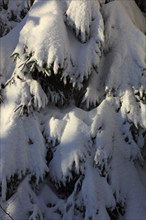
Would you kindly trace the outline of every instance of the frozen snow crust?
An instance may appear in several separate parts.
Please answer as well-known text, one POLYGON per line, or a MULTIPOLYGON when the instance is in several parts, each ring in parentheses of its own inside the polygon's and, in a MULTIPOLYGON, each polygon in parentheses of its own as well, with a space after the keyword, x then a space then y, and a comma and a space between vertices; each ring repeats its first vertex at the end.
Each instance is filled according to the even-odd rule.
MULTIPOLYGON (((1 168, 0 178, 2 190, 1 205, 14 220, 109 220, 144 220, 146 215, 145 191, 146 187, 146 180, 145 176, 146 168, 146 87, 146 38, 144 33, 143 16, 134 2, 112 1, 107 4, 96 1, 36 0, 28 14, 19 25, 4 37, 0 39, 1 60, 0 72, 1 87, 0 126, 1 168), (135 17, 134 12, 139 12, 139 16, 135 17), (13 53, 14 63, 12 61, 11 55, 13 53)), ((9 219, 8 215, 1 210, 0 215, 1 220, 9 219)))

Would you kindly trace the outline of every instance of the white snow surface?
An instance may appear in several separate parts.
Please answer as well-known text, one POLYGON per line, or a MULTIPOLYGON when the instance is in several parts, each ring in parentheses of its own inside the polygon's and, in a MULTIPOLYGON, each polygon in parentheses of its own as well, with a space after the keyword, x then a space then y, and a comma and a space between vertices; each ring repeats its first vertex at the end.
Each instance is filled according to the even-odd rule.
POLYGON ((21 30, 19 38, 19 42, 13 54, 19 54, 20 59, 18 65, 25 61, 27 55, 32 54, 32 57, 30 61, 35 61, 39 68, 42 68, 45 64, 49 70, 53 66, 53 71, 56 75, 60 69, 63 71, 62 76, 65 84, 66 82, 66 77, 69 76, 72 83, 80 88, 84 79, 88 77, 91 73, 91 70, 98 67, 99 59, 101 55, 101 46, 104 40, 103 29, 103 22, 98 1, 94 1, 90 3, 90 5, 88 1, 71 1, 65 17, 63 12, 64 8, 64 1, 46 1, 36 0, 26 19, 26 24, 21 30), (72 33, 69 28, 71 26, 72 26, 68 19, 70 19, 75 21, 76 29, 76 35, 79 27, 79 32, 82 28, 81 35, 81 41, 85 41, 85 35, 88 35, 88 40, 86 44, 77 41, 75 37, 72 33), (80 13, 81 21, 76 24, 76 20, 77 22, 80 13), (87 15, 86 10, 90 11, 87 15), (90 25, 90 34, 88 29, 90 25), (74 46, 74 44, 78 44, 78 46, 74 46), (72 19, 72 14, 75 16, 72 19), (65 22, 69 27, 66 27, 65 22), (92 17, 94 20, 90 21, 92 17), (79 59, 76 58, 78 54, 79 59), (84 19, 86 14, 86 20, 84 19), (91 5, 91 7, 87 7, 91 5))
MULTIPOLYGON (((36 0, 32 8, 24 20, 6 36, 1 39, 1 72, 4 77, 4 82, 14 77, 3 92, 5 102, 0 105, 0 137, 2 197, 1 202, 6 211, 16 220, 25 219, 34 220, 38 219, 65 220, 73 219, 78 220, 84 219, 111 220, 108 210, 114 210, 119 203, 125 210, 124 214, 119 213, 119 219, 128 220, 144 220, 146 215, 145 194, 146 181, 145 177, 146 165, 143 151, 144 141, 141 131, 146 129, 145 104, 143 100, 146 84, 146 76, 144 71, 146 62, 144 26, 142 14, 133 1, 113 1, 103 6, 101 12, 98 1, 66 1, 48 1, 36 0), (38 82, 26 76, 26 81, 18 79, 17 75, 23 76, 23 72, 18 67, 31 52, 33 62, 34 60, 41 69, 46 62, 48 68, 53 65, 53 70, 56 75, 60 66, 63 70, 62 75, 64 79, 69 76, 72 83, 80 88, 84 78, 91 74, 83 100, 87 108, 98 103, 97 107, 88 111, 78 108, 73 104, 59 108, 47 102, 49 99, 38 82), (7 200, 7 183, 16 173, 20 182, 15 193, 7 200), (21 111, 20 107, 29 106, 32 95, 34 99, 35 111, 26 116, 20 116, 21 111), (10 58, 11 53, 19 53, 19 58, 15 66, 10 58), (36 176, 36 189, 30 186, 31 175, 36 176), (48 164, 46 159, 49 149, 53 155, 48 164), (68 193, 69 186, 74 181, 74 190, 68 193), (132 128, 136 128, 137 134, 132 133, 132 128), (140 13, 136 18, 135 13, 140 13), (65 187, 66 193, 61 188, 65 187), (61 191, 57 192, 58 186, 61 191), (73 33, 72 28, 75 28, 73 33)), ((7 217, 3 212, 2 219, 7 217)))
POLYGON ((59 146, 57 146, 57 151, 56 149, 55 155, 50 164, 50 172, 52 177, 56 179, 63 179, 67 177, 68 175, 70 179, 70 175, 68 173, 70 169, 71 171, 73 167, 77 173, 79 175, 79 171, 83 169, 81 164, 82 160, 86 160, 86 156, 87 152, 86 152, 90 144, 89 130, 87 126, 79 119, 75 116, 74 112, 70 112, 66 117, 67 117, 66 122, 67 120, 66 125, 61 136, 60 142, 61 142, 59 146))

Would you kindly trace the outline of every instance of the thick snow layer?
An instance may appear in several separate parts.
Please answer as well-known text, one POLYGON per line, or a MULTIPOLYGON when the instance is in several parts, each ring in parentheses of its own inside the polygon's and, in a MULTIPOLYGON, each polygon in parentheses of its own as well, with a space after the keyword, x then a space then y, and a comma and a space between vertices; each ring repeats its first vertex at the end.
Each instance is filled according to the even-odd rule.
MULTIPOLYGON (((74 30, 75 34, 80 41, 77 41, 77 39, 73 36, 71 31, 69 31, 69 37, 70 45, 72 53, 72 68, 68 71, 70 72, 71 70, 70 76, 74 86, 77 84, 78 88, 82 87, 82 83, 84 79, 88 79, 89 75, 91 74, 93 70, 98 71, 99 62, 101 55, 101 47, 104 41, 104 33, 103 35, 104 28, 102 16, 100 12, 100 7, 98 1, 93 0, 89 5, 89 1, 71 1, 68 8, 66 12, 66 22, 69 27, 74 30), (81 40, 84 44, 80 43, 81 40)), ((67 72, 63 72, 63 76, 67 76, 67 72)))
POLYGON ((25 61, 27 56, 32 55, 30 61, 35 63, 39 69, 45 66, 48 69, 53 69, 53 71, 56 75, 59 71, 63 72, 62 77, 66 84, 66 78, 69 76, 72 83, 80 88, 84 79, 90 75, 93 68, 98 68, 100 56, 101 56, 101 46, 104 40, 103 29, 103 22, 98 1, 94 1, 91 3, 89 5, 87 0, 84 4, 84 1, 77 2, 73 1, 69 4, 65 20, 63 15, 64 6, 63 1, 45 1, 37 0, 34 4, 26 19, 26 24, 21 30, 19 38, 19 42, 16 48, 13 53, 15 55, 19 54, 20 59, 18 63, 18 66, 25 61), (70 29, 66 27, 65 22, 69 27, 72 26, 68 19, 72 20, 74 18, 76 26, 77 24, 76 35, 78 30, 82 29, 81 41, 86 39, 85 35, 88 35, 86 44, 82 44, 81 42, 78 42, 70 29), (80 15, 81 19, 79 23, 77 23, 79 15, 80 15), (75 8, 77 9, 73 18, 72 18, 75 8), (90 12, 87 15, 86 10, 90 12), (88 30, 90 25, 90 30, 86 31, 87 28, 88 30), (79 59, 76 59, 78 55, 79 59), (91 7, 87 7, 91 5, 91 7))
POLYGON ((36 80, 30 80, 29 82, 30 88, 30 92, 33 96, 34 98, 33 103, 34 101, 34 107, 37 109, 44 108, 48 102, 48 99, 46 95, 40 85, 36 80))
POLYGON ((6 82, 11 76, 15 67, 15 63, 13 62, 11 57, 10 57, 16 46, 18 42, 19 34, 20 30, 21 30, 25 23, 25 18, 23 21, 8 34, 0 39, 0 72, 3 76, 4 77, 3 82, 6 82))
MULTIPOLYGON (((93 219, 110 219, 107 212, 106 208, 114 208, 117 202, 124 204, 126 203, 126 213, 124 219, 129 219, 129 217, 134 215, 132 210, 135 206, 135 215, 140 216, 142 220, 145 215, 145 207, 141 204, 145 200, 144 195, 145 189, 140 179, 135 166, 133 160, 142 160, 139 149, 134 142, 130 145, 124 141, 123 130, 129 137, 129 142, 132 141, 129 129, 130 125, 128 122, 123 126, 124 119, 119 112, 115 114, 115 107, 113 104, 113 100, 109 98, 98 107, 88 113, 80 109, 71 107, 60 110, 54 107, 46 108, 40 115, 36 115, 35 119, 31 117, 19 119, 15 120, 15 126, 12 130, 9 124, 9 130, 11 134, 6 132, 7 141, 5 147, 1 146, 3 155, 7 162, 2 178, 9 178, 16 170, 15 163, 19 169, 20 177, 25 173, 25 168, 39 177, 45 172, 44 144, 40 132, 42 130, 48 144, 52 143, 52 148, 54 156, 49 164, 49 170, 50 176, 42 183, 38 189, 39 193, 39 197, 35 195, 31 195, 33 204, 30 203, 30 199, 27 195, 30 186, 26 180, 20 184, 18 192, 7 203, 7 210, 13 217, 17 216, 18 220, 27 209, 32 212, 31 216, 40 215, 41 217, 43 211, 45 217, 52 216, 58 219, 62 219, 59 213, 61 212, 65 219, 70 219, 76 211, 76 219, 82 219, 82 215, 78 210, 86 207, 84 219, 88 219, 91 215, 93 219), (78 179, 75 184, 75 189, 66 200, 58 198, 54 185, 50 181, 51 176, 51 181, 63 183, 65 185, 67 181, 72 181, 73 176, 72 171, 79 175, 78 179), (24 197, 27 205, 26 207, 24 203, 18 204, 18 200, 23 201, 24 197), (13 208, 13 204, 20 207, 19 212, 13 208), (13 155, 13 160, 10 160, 10 153, 13 148, 13 155), (25 138, 18 139, 18 135, 25 138), (108 176, 110 184, 106 182, 108 176), (95 140, 93 145, 91 138, 95 140), (115 200, 113 194, 117 195, 115 200), (76 200, 76 207, 73 205, 76 200), (12 139, 18 141, 14 143, 12 139), (23 187, 26 189, 24 194, 23 187), (9 149, 9 153, 5 151, 9 149), (9 144, 9 137, 11 141, 9 144), (139 187, 136 191, 137 185, 139 187), (129 175, 130 172, 133 176, 129 175)), ((9 115, 12 116, 12 110, 9 115)), ((9 117, 5 120, 9 121, 9 117)), ((14 126, 13 120, 12 125, 14 126)))
POLYGON ((142 14, 140 10, 137 6, 135 1, 133 0, 128 1, 122 0, 121 1, 121 2, 124 6, 124 8, 125 8, 128 15, 131 19, 133 23, 134 24, 144 33, 146 33, 146 19, 143 14, 142 14))
POLYGON ((75 33, 78 38, 83 42, 85 42, 89 40, 92 30, 91 29, 91 24, 94 19, 96 19, 97 15, 97 10, 98 12, 98 17, 99 21, 96 22, 100 22, 100 20, 99 5, 98 1, 93 0, 92 2, 87 1, 89 0, 85 0, 83 1, 71 1, 71 3, 70 3, 66 13, 66 20, 68 24, 68 25, 75 29, 75 33))
MULTIPOLYGON (((105 22, 105 28, 104 26, 105 35, 104 52, 100 60, 100 64, 98 70, 98 74, 93 71, 83 99, 87 107, 94 105, 100 102, 104 95, 103 86, 106 85, 106 90, 108 94, 109 91, 113 94, 121 96, 124 96, 125 91, 129 90, 129 86, 133 88, 133 92, 136 88, 139 91, 145 91, 146 87, 145 80, 146 55, 145 50, 146 52, 146 36, 144 35, 145 31, 143 30, 146 26, 146 20, 142 13, 139 10, 135 2, 131 1, 113 1, 108 4, 102 6, 102 15, 105 22)), ((139 103, 132 103, 133 107, 139 108, 139 103)), ((143 120, 140 119, 140 123, 145 124, 145 120, 142 115, 143 120)), ((141 110, 143 113, 143 106, 141 110)))
POLYGON ((24 17, 27 13, 32 4, 32 0, 0 0, 0 25, 1 29, 0 36, 1 37, 5 35, 19 23, 24 17))
POLYGON ((34 53, 33 57, 38 63, 41 68, 44 63, 47 63, 49 68, 54 63, 54 73, 57 73, 59 66, 64 69, 65 62, 65 58, 67 63, 69 58, 69 53, 67 45, 67 35, 65 27, 63 21, 63 15, 61 9, 61 3, 58 1, 45 1, 37 0, 34 5, 31 11, 27 20, 27 25, 22 29, 21 34, 18 45, 16 48, 15 53, 19 53, 22 57, 25 47, 26 47, 27 54, 34 53))
POLYGON ((68 176, 72 178, 72 174, 69 174, 69 170, 74 169, 78 175, 80 170, 82 172, 83 167, 81 165, 82 160, 86 159, 87 150, 90 144, 90 138, 88 132, 88 127, 80 120, 71 112, 66 117, 66 125, 63 132, 60 140, 60 144, 56 147, 56 151, 55 155, 50 164, 50 169, 51 175, 53 179, 62 180, 68 176))
MULTIPOLYGON (((0 139, 1 155, 1 178, 2 182, 8 178, 8 179, 12 176, 17 173, 19 178, 29 172, 33 173, 38 179, 43 177, 44 173, 47 168, 45 161, 45 151, 46 153, 43 137, 40 131, 40 126, 35 116, 23 117, 19 117, 19 114, 15 112, 16 107, 17 107, 16 103, 19 103, 19 98, 17 93, 17 96, 15 92, 16 86, 10 86, 11 93, 7 94, 7 100, 4 105, 1 106, 0 117, 1 118, 0 123, 1 128, 0 133, 1 141, 0 139)), ((21 89, 17 87, 17 92, 21 94, 22 87, 21 89)), ((3 193, 3 197, 5 197, 5 193, 3 193)))
POLYGON ((120 2, 112 2, 107 5, 105 5, 103 10, 104 16, 106 20, 105 24, 106 40, 107 45, 106 46, 106 53, 105 63, 107 63, 109 68, 106 85, 108 88, 112 88, 124 91, 126 90, 129 84, 136 88, 139 86, 139 81, 145 88, 145 82, 141 81, 143 69, 144 69, 146 64, 145 62, 146 55, 145 51, 146 47, 145 42, 146 38, 144 34, 134 25, 126 12, 120 2))
POLYGON ((63 14, 61 8, 63 7, 60 1, 46 1, 36 0, 31 10, 27 19, 27 24, 22 30, 20 34, 19 42, 14 52, 20 54, 21 58, 25 56, 24 51, 29 55, 31 52, 33 55, 33 60, 37 62, 37 63, 41 68, 45 63, 49 69, 53 64, 53 70, 55 74, 57 73, 59 68, 64 68, 70 60, 70 54, 68 44, 68 38, 63 19, 63 14))
MULTIPOLYGON (((145 116, 145 48, 145 36, 142 31, 144 27, 141 22, 142 13, 136 17, 134 13, 141 13, 135 4, 121 1, 113 1, 102 6, 102 11, 97 1, 49 1, 36 0, 31 10, 23 21, 5 37, 1 38, 1 71, 8 82, 2 93, 4 101, 0 107, 0 141, 1 159, 2 207, 16 220, 24 219, 34 220, 38 219, 65 220, 89 220, 109 220, 113 218, 128 220, 144 220, 146 215, 145 196, 146 181, 145 176, 146 167, 145 138, 146 121, 145 116), (56 75, 61 68, 63 79, 70 77, 72 83, 80 88, 86 77, 90 76, 82 102, 88 107, 98 104, 94 109, 86 111, 76 107, 73 100, 68 100, 68 104, 59 108, 49 103, 50 99, 58 100, 50 89, 47 95, 38 79, 33 80, 29 71, 35 60, 36 66, 41 73, 45 63, 48 68, 52 68, 56 75), (12 52, 20 54, 15 66, 9 59, 12 52), (26 60, 31 53, 29 68, 25 68, 26 60), (9 47, 4 47, 5 43, 9 47)), ((2 218, 6 220, 8 216, 2 213, 2 218)))
MULTIPOLYGON (((38 219, 43 220, 43 218, 39 208, 40 206, 39 202, 35 194, 29 184, 30 178, 28 177, 26 177, 21 183, 15 195, 11 197, 11 198, 8 202, 6 207, 5 208, 9 214, 10 212, 12 217, 13 215, 13 219, 28 219, 30 220, 40 218, 38 219), (22 208, 23 204, 25 206, 22 208), (18 207, 18 210, 15 208, 18 207), (28 214, 31 213, 30 215, 28 214)), ((4 216, 4 220, 6 217, 6 220, 8 216, 4 216)))

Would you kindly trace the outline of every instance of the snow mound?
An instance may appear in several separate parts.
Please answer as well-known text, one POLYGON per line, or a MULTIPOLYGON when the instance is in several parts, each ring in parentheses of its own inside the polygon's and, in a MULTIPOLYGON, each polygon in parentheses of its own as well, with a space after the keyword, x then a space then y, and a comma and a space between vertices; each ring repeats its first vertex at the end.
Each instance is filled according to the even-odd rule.
POLYGON ((77 37, 82 41, 80 42, 87 42, 89 39, 91 34, 90 31, 92 20, 94 20, 96 16, 96 8, 99 8, 99 5, 98 1, 92 0, 94 1, 90 2, 86 0, 82 1, 71 1, 68 8, 66 12, 66 20, 67 24, 73 28, 77 37))
POLYGON ((36 62, 39 67, 47 66, 45 68, 51 69, 52 67, 54 73, 57 74, 59 69, 61 70, 66 68, 67 63, 70 62, 70 54, 68 44, 68 39, 66 30, 65 25, 63 19, 63 15, 61 2, 57 1, 46 1, 36 0, 29 14, 27 20, 27 24, 23 28, 20 34, 19 42, 13 54, 19 54, 20 60, 24 59, 32 53, 31 62, 36 62))
POLYGON ((126 12, 121 2, 112 2, 107 5, 105 5, 103 10, 104 16, 106 20, 105 28, 106 34, 106 49, 105 51, 106 55, 105 62, 109 64, 109 72, 107 78, 106 84, 108 89, 112 89, 120 91, 125 91, 129 84, 135 88, 139 88, 139 83, 145 87, 144 83, 141 76, 146 64, 145 61, 146 54, 145 53, 145 36, 132 22, 130 18, 126 12), (114 13, 110 13, 113 12, 114 7, 114 13))
POLYGON ((86 160, 85 159, 87 154, 88 147, 90 146, 90 139, 88 131, 88 127, 71 112, 67 117, 67 121, 60 140, 60 144, 56 146, 56 149, 54 157, 50 163, 50 172, 53 179, 56 180, 66 182, 66 178, 68 175, 69 179, 72 179, 72 175, 69 171, 74 170, 75 173, 79 174, 79 172, 82 172, 83 167, 81 166, 81 162, 86 160))
MULTIPOLYGON (((69 5, 69 7, 66 13, 67 15, 67 23, 69 27, 74 25, 74 29, 77 36, 84 44, 79 42, 72 34, 69 30, 69 38, 71 47, 72 55, 72 66, 70 75, 71 81, 72 81, 74 86, 76 85, 80 88, 81 88, 84 81, 88 79, 88 77, 92 74, 93 70, 98 71, 99 61, 102 54, 102 47, 104 40, 104 28, 102 16, 100 12, 100 7, 98 3, 98 1, 92 1, 89 5, 89 1, 72 1, 69 5), (86 13, 86 9, 87 11, 89 13, 86 13)), ((66 73, 64 73, 66 78, 66 73)))
POLYGON ((20 179, 28 173, 30 172, 37 177, 37 181, 39 178, 43 178, 43 176, 48 169, 45 162, 45 156, 46 152, 43 137, 40 131, 39 125, 37 119, 31 116, 29 117, 19 117, 19 115, 14 112, 15 105, 8 105, 8 103, 1 107, 1 116, 0 114, 1 119, 0 123, 1 129, 0 135, 1 139, 1 177, 3 192, 3 198, 5 201, 6 191, 5 180, 10 178, 16 174, 17 174, 19 179, 20 179))
MULTIPOLYGON (((98 71, 99 62, 102 52, 101 48, 104 40, 104 33, 103 35, 104 27, 102 17, 100 11, 100 7, 97 1, 93 1, 90 8, 88 5, 88 1, 84 2, 84 1, 75 2, 73 1, 70 3, 66 12, 67 18, 66 20, 72 20, 72 12, 76 9, 76 13, 74 19, 80 23, 79 25, 83 32, 87 31, 83 29, 88 29, 90 25, 90 31, 88 39, 85 44, 79 42, 68 27, 66 27, 64 20, 64 1, 45 1, 37 0, 32 7, 25 20, 26 23, 20 32, 19 41, 13 53, 13 57, 17 60, 17 68, 23 67, 19 70, 25 73, 30 69, 36 68, 40 72, 42 72, 49 76, 53 74, 59 74, 62 81, 66 84, 69 80, 72 84, 80 89, 82 87, 83 81, 88 79, 91 74, 94 68, 98 71), (82 11, 81 17, 83 22, 78 21, 78 14, 82 11), (85 12, 84 9, 88 9, 86 10, 89 11, 88 16, 85 12), (80 59, 77 59, 77 57, 80 53, 80 59)), ((81 37, 85 38, 85 33, 83 33, 81 37)), ((70 21, 65 23, 70 26, 70 21)), ((78 22, 77 24, 76 23, 78 29, 78 22)))

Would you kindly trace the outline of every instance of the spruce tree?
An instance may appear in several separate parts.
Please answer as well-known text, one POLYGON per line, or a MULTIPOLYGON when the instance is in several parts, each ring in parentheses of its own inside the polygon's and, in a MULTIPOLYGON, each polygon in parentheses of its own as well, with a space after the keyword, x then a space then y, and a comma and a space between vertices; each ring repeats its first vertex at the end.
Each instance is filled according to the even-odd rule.
POLYGON ((17 0, 11 1, 1 0, 1 10, 6 13, 13 8, 13 13, 18 20, 15 28, 9 24, 10 33, 7 26, 2 25, 3 30, 0 42, 0 53, 1 57, 0 66, 0 94, 1 108, 0 112, 1 182, 1 199, 0 212, 2 220, 12 219, 17 220, 132 220, 144 220, 146 216, 146 181, 145 177, 146 163, 146 44, 145 9, 141 11, 142 1, 130 1, 78 0, 47 0, 23 1, 17 0), (23 10, 23 17, 19 16, 23 10))

